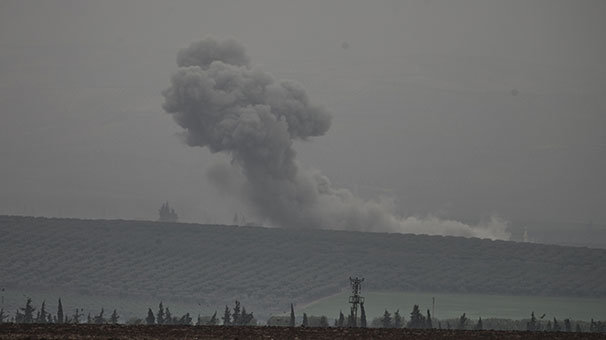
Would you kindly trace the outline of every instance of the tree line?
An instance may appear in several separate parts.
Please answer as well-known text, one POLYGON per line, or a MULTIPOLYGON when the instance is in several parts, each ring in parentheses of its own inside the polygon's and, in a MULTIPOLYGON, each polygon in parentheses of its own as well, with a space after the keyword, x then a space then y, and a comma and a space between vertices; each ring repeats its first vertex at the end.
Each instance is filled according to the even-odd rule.
MULTIPOLYGON (((368 325, 364 305, 360 305, 360 315, 354 324, 351 314, 346 317, 341 310, 338 317, 334 319, 334 327, 356 327, 389 328, 430 329, 480 330, 517 330, 557 332, 599 332, 606 333, 606 322, 593 320, 589 322, 581 321, 574 321, 568 318, 563 320, 556 319, 543 321, 544 315, 538 319, 532 311, 530 319, 524 320, 496 319, 492 318, 484 320, 480 317, 476 321, 469 319, 465 312, 459 318, 439 320, 433 317, 429 309, 423 314, 418 305, 414 305, 408 320, 397 309, 393 314, 387 310, 379 317, 374 318, 368 325)), ((299 326, 303 327, 330 327, 326 316, 309 316, 303 312, 303 319, 299 326)), ((271 317, 267 325, 276 326, 294 326, 296 321, 294 309, 291 303, 291 312, 290 317, 271 317)))
MULTIPOLYGON (((44 300, 39 308, 33 306, 32 299, 28 297, 24 307, 18 308, 12 317, 2 308, 0 308, 0 324, 8 322, 12 323, 41 324, 79 324, 83 323, 92 324, 118 324, 120 318, 116 309, 107 317, 103 307, 98 314, 91 315, 89 311, 85 318, 83 309, 76 308, 73 313, 68 315, 64 310, 61 298, 58 299, 57 310, 55 314, 47 310, 45 301, 44 300)), ((204 316, 198 315, 196 323, 194 323, 190 313, 179 316, 172 314, 168 306, 166 308, 161 301, 155 314, 150 307, 148 310, 147 315, 144 319, 138 318, 133 318, 125 322, 129 324, 164 325, 218 325, 219 323, 216 310, 212 316, 204 316)), ((252 312, 247 312, 245 307, 241 306, 240 302, 236 300, 232 310, 226 304, 224 314, 222 318, 223 325, 230 326, 257 325, 257 321, 252 312)))
MULTIPOLYGON (((532 331, 575 332, 597 332, 606 333, 606 322, 592 319, 590 322, 574 321, 568 318, 561 320, 556 319, 544 320, 545 314, 537 318, 533 312, 528 320, 491 319, 472 321, 463 313, 459 318, 440 320, 433 318, 430 312, 422 313, 418 305, 414 305, 408 320, 401 315, 399 309, 392 314, 386 309, 381 317, 376 317, 369 324, 366 319, 366 313, 363 302, 360 307, 360 316, 354 320, 351 314, 346 317, 341 310, 332 327, 408 328, 413 329, 457 329, 461 330, 512 329, 532 331)), ((32 299, 28 297, 24 307, 18 308, 12 317, 1 307, 0 312, 0 324, 8 322, 18 323, 57 324, 69 323, 74 324, 86 323, 91 324, 120 324, 120 317, 115 309, 107 317, 103 308, 96 315, 89 312, 85 317, 83 309, 76 308, 71 314, 65 311, 60 297, 58 301, 57 310, 54 314, 47 309, 45 300, 38 309, 33 306, 32 299)), ((257 321, 252 312, 247 312, 245 307, 237 299, 232 308, 226 305, 222 318, 217 317, 217 310, 210 316, 204 316, 198 315, 195 323, 190 313, 179 316, 172 314, 169 308, 160 302, 156 313, 150 307, 145 318, 132 318, 125 323, 130 324, 163 325, 193 325, 198 326, 209 325, 240 326, 257 325, 257 321)), ((293 304, 290 304, 290 317, 270 317, 267 324, 271 326, 302 327, 330 327, 327 316, 309 316, 304 312, 301 323, 297 323, 293 304)))
MULTIPOLYGON (((512 329, 532 331, 563 332, 606 332, 606 322, 591 320, 590 322, 574 321, 568 318, 561 321, 557 320, 554 316, 553 320, 542 321, 546 314, 543 314, 538 320, 533 311, 529 320, 488 319, 488 322, 479 317, 477 321, 471 321, 464 312, 460 317, 455 319, 439 320, 432 318, 430 311, 428 309, 426 315, 421 313, 418 305, 414 305, 408 322, 405 322, 398 309, 393 315, 386 309, 382 317, 375 318, 371 323, 371 327, 384 328, 438 329, 478 330, 491 329, 512 329)), ((342 320, 342 312, 339 319, 342 320)))
POLYGON ((55 314, 47 310, 45 300, 37 310, 32 303, 32 299, 28 297, 24 307, 18 308, 12 318, 4 309, 0 309, 0 324, 5 322, 20 323, 55 324, 71 323, 76 324, 84 323, 95 324, 115 324, 119 323, 119 316, 116 309, 106 318, 103 307, 99 314, 91 315, 90 312, 84 317, 83 309, 76 308, 72 315, 64 311, 61 298, 58 299, 57 313, 55 314))

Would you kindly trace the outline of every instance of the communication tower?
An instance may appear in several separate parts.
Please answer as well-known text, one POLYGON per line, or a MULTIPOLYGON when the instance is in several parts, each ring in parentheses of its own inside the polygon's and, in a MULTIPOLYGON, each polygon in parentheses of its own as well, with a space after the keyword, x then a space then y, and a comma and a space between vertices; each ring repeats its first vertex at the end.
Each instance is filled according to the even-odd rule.
POLYGON ((351 325, 349 326, 356 327, 357 325, 357 317, 358 305, 364 302, 364 297, 360 296, 361 290, 361 284, 364 280, 364 278, 353 278, 349 277, 352 290, 352 296, 349 297, 349 302, 352 306, 351 307, 351 325))

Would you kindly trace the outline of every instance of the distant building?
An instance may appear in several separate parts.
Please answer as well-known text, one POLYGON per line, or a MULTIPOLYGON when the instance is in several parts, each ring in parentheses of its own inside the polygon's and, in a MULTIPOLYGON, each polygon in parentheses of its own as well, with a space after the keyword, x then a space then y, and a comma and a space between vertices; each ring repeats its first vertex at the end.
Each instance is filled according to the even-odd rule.
POLYGON ((272 316, 268 319, 267 324, 269 326, 275 326, 288 327, 290 324, 290 316, 272 316))
POLYGON ((159 216, 158 221, 165 222, 175 222, 178 220, 178 216, 174 209, 169 206, 168 202, 165 202, 162 206, 158 211, 159 212, 159 216))

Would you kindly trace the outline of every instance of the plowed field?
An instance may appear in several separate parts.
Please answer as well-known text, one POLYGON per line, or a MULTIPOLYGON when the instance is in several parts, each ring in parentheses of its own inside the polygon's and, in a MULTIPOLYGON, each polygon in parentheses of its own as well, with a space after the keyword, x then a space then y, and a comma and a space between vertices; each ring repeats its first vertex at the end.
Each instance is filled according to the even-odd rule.
POLYGON ((468 339, 605 339, 605 334, 587 333, 542 332, 496 331, 421 330, 400 329, 344 328, 328 328, 244 327, 204 326, 199 327, 191 326, 144 326, 110 325, 70 325, 2 324, 0 328, 0 339, 170 339, 341 339, 468 339))

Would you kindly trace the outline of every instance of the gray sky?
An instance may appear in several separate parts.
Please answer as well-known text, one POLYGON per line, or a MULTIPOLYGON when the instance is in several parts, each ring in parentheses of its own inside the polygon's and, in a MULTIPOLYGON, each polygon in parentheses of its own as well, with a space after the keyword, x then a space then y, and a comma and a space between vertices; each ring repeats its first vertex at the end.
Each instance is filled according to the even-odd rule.
POLYGON ((50 216, 154 219, 162 201, 169 200, 184 221, 230 223, 235 211, 254 218, 238 198, 222 194, 207 180, 207 169, 228 159, 201 148, 185 147, 178 134, 181 130, 162 109, 162 93, 176 69, 177 50, 209 35, 220 38, 233 37, 245 45, 252 62, 276 77, 300 81, 313 102, 324 106, 334 117, 328 134, 295 145, 302 166, 321 170, 335 183, 366 197, 390 196, 396 199, 396 211, 403 216, 433 214, 446 218, 477 220, 496 214, 507 220, 575 221, 606 224, 606 38, 606 2, 600 1, 292 1, 0 1, 0 214, 30 214, 50 216))

